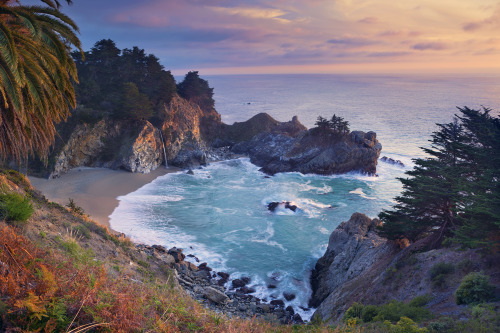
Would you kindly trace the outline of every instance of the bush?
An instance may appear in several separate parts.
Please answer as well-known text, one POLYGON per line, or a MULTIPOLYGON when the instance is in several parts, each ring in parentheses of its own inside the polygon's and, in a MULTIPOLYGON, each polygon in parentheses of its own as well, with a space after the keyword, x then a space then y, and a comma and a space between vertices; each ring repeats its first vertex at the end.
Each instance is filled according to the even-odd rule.
POLYGON ((4 194, 0 194, 0 216, 7 221, 26 222, 29 217, 33 214, 34 210, 30 199, 18 193, 8 193, 4 194))
POLYGON ((387 332, 392 333, 414 333, 427 332, 429 331, 425 328, 419 328, 417 324, 409 318, 403 316, 397 323, 396 325, 391 324, 389 321, 385 321, 384 324, 386 326, 387 332))
POLYGON ((430 295, 425 295, 417 297, 408 303, 399 302, 394 300, 388 303, 376 306, 376 305, 365 305, 354 302, 344 315, 343 320, 345 323, 352 319, 362 319, 364 323, 371 322, 378 322, 388 320, 392 322, 398 322, 402 317, 407 317, 417 322, 431 317, 430 311, 424 307, 430 300, 430 295))
POLYGON ((454 272, 455 268, 453 264, 441 262, 432 266, 430 270, 430 278, 433 286, 436 287, 443 287, 446 283, 446 276, 454 272))
POLYGON ((68 204, 66 204, 66 208, 67 207, 73 212, 79 215, 84 215, 85 213, 83 209, 79 206, 77 206, 72 198, 68 198, 68 204))
POLYGON ((474 272, 467 275, 463 278, 461 283, 455 293, 456 298, 456 302, 458 305, 463 304, 477 304, 485 302, 492 301, 495 297, 495 287, 489 283, 489 277, 481 273, 474 272))
POLYGON ((343 317, 343 321, 346 322, 350 319, 356 318, 360 319, 362 316, 362 312, 365 306, 362 304, 355 302, 348 308, 343 317))

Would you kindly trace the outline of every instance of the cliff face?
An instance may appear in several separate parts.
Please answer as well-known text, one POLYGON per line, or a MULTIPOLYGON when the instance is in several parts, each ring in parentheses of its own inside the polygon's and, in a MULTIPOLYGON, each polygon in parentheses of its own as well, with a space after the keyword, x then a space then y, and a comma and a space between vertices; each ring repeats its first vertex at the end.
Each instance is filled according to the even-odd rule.
POLYGON ((93 124, 79 124, 62 128, 65 132, 64 139, 58 145, 61 149, 50 159, 55 161, 53 168, 48 173, 52 177, 56 177, 70 169, 79 166, 121 168, 129 171, 146 173, 157 168, 167 158, 169 165, 180 167, 192 167, 212 161, 230 158, 240 154, 249 155, 253 163, 262 167, 262 171, 271 174, 290 171, 324 174, 341 173, 357 170, 368 173, 375 173, 377 161, 381 148, 374 133, 353 132, 346 137, 340 138, 331 134, 317 134, 314 129, 309 131, 298 120, 296 116, 289 122, 279 122, 267 114, 261 113, 244 122, 227 125, 221 122, 221 116, 213 109, 204 111, 196 104, 175 95, 166 106, 162 121, 157 128, 147 121, 134 122, 119 120, 105 119, 93 124), (165 145, 165 155, 163 149, 163 141, 165 145))
POLYGON ((133 122, 102 120, 95 124, 83 124, 77 126, 60 152, 55 158, 55 164, 49 178, 57 177, 72 168, 80 166, 97 167, 104 167, 116 169, 121 168, 133 172, 147 173, 157 168, 163 161, 162 145, 159 130, 147 121, 133 122))
POLYGON ((340 321, 345 312, 354 302, 377 305, 383 304, 393 300, 408 302, 418 296, 430 295, 430 301, 426 306, 435 314, 458 317, 463 316, 465 310, 463 306, 456 305, 455 292, 464 276, 473 271, 481 271, 490 276, 492 285, 500 286, 500 268, 498 255, 484 255, 478 250, 466 250, 455 248, 444 248, 433 250, 427 250, 421 245, 425 242, 417 242, 403 249, 377 235, 375 227, 381 222, 376 219, 371 219, 361 213, 354 213, 348 221, 340 224, 330 237, 328 247, 323 257, 319 259, 311 276, 313 294, 309 304, 317 308, 314 316, 323 321, 331 323, 340 321), (440 263, 452 264, 455 269, 443 278, 442 283, 436 284, 431 277, 431 268, 440 263))
MULTIPOLYGON (((258 134, 249 141, 238 144, 233 147, 233 151, 237 153, 245 153, 250 156, 252 163, 262 167, 261 170, 269 174, 297 171, 302 173, 331 174, 345 173, 351 171, 357 171, 375 175, 377 162, 382 146, 377 140, 374 132, 365 133, 360 131, 355 131, 346 136, 340 136, 333 133, 320 133, 316 128, 307 131, 293 132, 295 136, 278 131, 258 134)), ((286 124, 281 126, 286 129, 286 124)))
POLYGON ((345 283, 362 275, 369 268, 376 263, 380 265, 381 261, 394 255, 396 248, 385 239, 378 236, 374 230, 375 227, 380 224, 380 220, 368 218, 366 215, 359 213, 354 213, 347 222, 342 222, 331 234, 326 252, 317 262, 311 276, 311 283, 313 291, 312 297, 310 301, 310 306, 317 307, 321 304, 318 312, 322 314, 330 308, 332 299, 322 303, 331 293, 342 287, 345 283))
POLYGON ((207 149, 207 142, 214 134, 218 130, 221 123, 220 116, 215 110, 204 112, 199 106, 176 95, 166 108, 166 119, 161 127, 165 139, 167 154, 167 158, 170 164, 181 167, 199 164, 205 164, 207 161, 206 153, 207 149))

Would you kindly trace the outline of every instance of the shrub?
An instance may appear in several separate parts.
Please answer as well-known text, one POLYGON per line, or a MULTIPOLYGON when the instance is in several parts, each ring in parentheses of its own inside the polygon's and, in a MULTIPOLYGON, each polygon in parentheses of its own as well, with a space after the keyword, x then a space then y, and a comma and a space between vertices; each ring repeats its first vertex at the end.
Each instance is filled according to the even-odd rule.
POLYGON ((68 200, 68 204, 66 204, 66 208, 67 207, 73 212, 79 215, 84 215, 84 209, 79 206, 77 206, 72 198, 69 198, 68 200))
POLYGON ((431 317, 430 311, 424 307, 430 300, 430 295, 425 295, 417 297, 408 303, 399 302, 394 300, 388 303, 380 305, 365 305, 354 302, 344 315, 343 321, 347 323, 350 319, 362 319, 365 323, 374 321, 377 322, 388 320, 392 322, 398 322, 402 317, 407 317, 417 322, 431 317))
POLYGON ((30 199, 18 193, 7 193, 5 194, 0 194, 0 215, 7 221, 25 222, 33 214, 34 210, 30 199))
POLYGON ((345 313, 343 317, 343 321, 346 322, 350 319, 357 318, 361 318, 363 309, 364 309, 364 305, 356 302, 354 302, 348 309, 345 313))
POLYGON ((379 314, 379 310, 377 306, 373 305, 368 305, 364 307, 362 311, 361 318, 364 322, 370 322, 379 314))
POLYGON ((477 304, 490 301, 495 298, 495 287, 489 283, 489 277, 481 273, 474 272, 467 275, 463 278, 461 283, 455 293, 456 298, 456 302, 458 305, 463 304, 477 304))
POLYGON ((396 325, 391 324, 389 321, 385 321, 384 324, 386 326, 387 332, 392 333, 413 333, 428 332, 427 328, 419 328, 417 324, 409 318, 403 316, 397 323, 396 325))
POLYGON ((453 264, 441 262, 432 266, 430 270, 430 278, 433 286, 436 287, 443 287, 446 283, 446 276, 454 272, 455 268, 453 264))

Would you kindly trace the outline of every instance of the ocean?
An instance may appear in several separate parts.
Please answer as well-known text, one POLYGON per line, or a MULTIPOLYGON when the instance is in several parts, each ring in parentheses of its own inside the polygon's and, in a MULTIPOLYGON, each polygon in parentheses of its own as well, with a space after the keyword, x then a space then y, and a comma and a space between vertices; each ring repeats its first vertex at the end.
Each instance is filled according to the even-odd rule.
POLYGON ((296 295, 294 300, 284 302, 291 306, 305 319, 309 319, 314 310, 306 307, 310 296, 309 275, 316 261, 325 251, 332 231, 355 212, 361 212, 375 218, 381 210, 390 208, 402 187, 397 179, 413 166, 412 159, 426 156, 419 147, 428 146, 431 133, 437 130, 436 123, 450 123, 458 105, 472 108, 489 107, 497 114, 500 109, 500 76, 430 76, 294 75, 236 75, 204 77, 214 88, 216 108, 225 123, 244 121, 261 112, 266 112, 279 121, 288 121, 295 115, 308 128, 313 127, 318 115, 330 118, 334 113, 349 121, 351 130, 375 131, 383 147, 381 155, 403 161, 404 167, 378 161, 377 176, 368 176, 355 173, 330 176, 306 175, 298 173, 284 173, 268 178, 246 159, 218 162, 197 170, 193 176, 180 172, 162 176, 134 192, 119 198, 119 205, 111 215, 110 222, 112 228, 130 235, 134 240, 146 243, 183 248, 186 254, 192 254, 216 270, 230 273, 232 278, 247 276, 251 278, 251 284, 257 291, 253 295, 265 300, 282 299, 284 291, 296 295), (266 205, 273 201, 291 201, 301 209, 297 214, 285 209, 271 214, 266 205), (277 288, 268 289, 271 284, 277 288))

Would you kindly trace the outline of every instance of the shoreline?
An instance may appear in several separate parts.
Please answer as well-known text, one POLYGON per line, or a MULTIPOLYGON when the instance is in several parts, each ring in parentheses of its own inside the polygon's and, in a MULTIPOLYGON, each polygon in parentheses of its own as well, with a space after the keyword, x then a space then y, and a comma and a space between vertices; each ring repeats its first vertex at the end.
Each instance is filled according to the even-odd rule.
POLYGON ((99 168, 79 167, 72 169, 58 178, 52 179, 47 179, 30 176, 28 176, 29 180, 34 187, 38 190, 49 200, 60 204, 64 206, 69 202, 69 198, 73 199, 76 205, 82 207, 86 214, 98 223, 111 229, 109 221, 109 217, 119 203, 118 197, 131 193, 151 182, 158 177, 166 174, 181 171, 181 168, 173 167, 166 168, 162 166, 147 174, 135 173, 122 170, 113 170, 105 168, 99 168))

